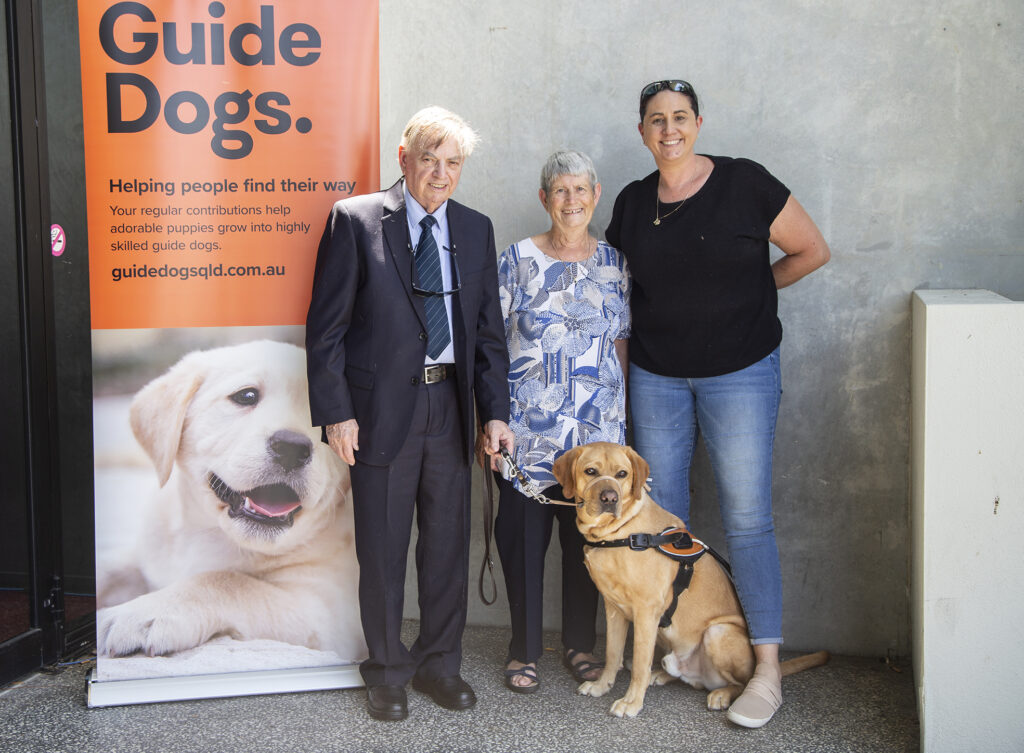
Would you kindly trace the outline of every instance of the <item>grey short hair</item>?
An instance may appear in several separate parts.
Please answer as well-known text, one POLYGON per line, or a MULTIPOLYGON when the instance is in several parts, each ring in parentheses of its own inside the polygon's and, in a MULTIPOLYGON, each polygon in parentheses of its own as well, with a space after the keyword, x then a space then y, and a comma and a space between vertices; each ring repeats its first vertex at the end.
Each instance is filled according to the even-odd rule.
POLYGON ((462 157, 467 159, 479 141, 479 136, 461 117, 441 107, 431 106, 418 111, 408 122, 403 132, 401 146, 405 149, 413 148, 420 152, 437 147, 449 138, 454 140, 462 157))
POLYGON ((541 171, 540 186, 546 193, 550 190, 551 183, 555 178, 565 175, 584 175, 588 177, 591 189, 594 189, 597 183, 597 174, 592 160, 584 153, 573 150, 560 150, 552 154, 547 160, 541 171))

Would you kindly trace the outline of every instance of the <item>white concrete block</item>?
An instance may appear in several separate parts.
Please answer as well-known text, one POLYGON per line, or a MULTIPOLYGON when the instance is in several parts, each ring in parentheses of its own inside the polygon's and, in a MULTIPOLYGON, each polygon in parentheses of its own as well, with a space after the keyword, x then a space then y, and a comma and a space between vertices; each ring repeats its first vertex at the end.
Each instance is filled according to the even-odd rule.
POLYGON ((1024 578, 1024 407, 1024 305, 985 290, 924 290, 913 293, 912 424, 911 474, 912 604, 914 666, 921 730, 921 749, 930 753, 1020 750, 1024 744, 1024 714, 1020 714, 1021 689, 1020 668, 1024 663, 1022 582, 1024 578))

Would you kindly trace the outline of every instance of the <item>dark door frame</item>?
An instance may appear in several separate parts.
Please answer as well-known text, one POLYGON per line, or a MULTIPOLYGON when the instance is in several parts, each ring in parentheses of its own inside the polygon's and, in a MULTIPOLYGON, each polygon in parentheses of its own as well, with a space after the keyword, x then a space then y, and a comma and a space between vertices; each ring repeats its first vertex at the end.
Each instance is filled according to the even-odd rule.
POLYGON ((24 403, 29 565, 30 630, 0 644, 0 684, 60 658, 66 649, 63 599, 59 467, 57 460, 56 360, 51 250, 49 240, 50 219, 45 94, 43 76, 42 13, 40 0, 10 0, 5 3, 5 31, 7 39, 13 161, 13 177, 20 320, 20 341, 24 403))

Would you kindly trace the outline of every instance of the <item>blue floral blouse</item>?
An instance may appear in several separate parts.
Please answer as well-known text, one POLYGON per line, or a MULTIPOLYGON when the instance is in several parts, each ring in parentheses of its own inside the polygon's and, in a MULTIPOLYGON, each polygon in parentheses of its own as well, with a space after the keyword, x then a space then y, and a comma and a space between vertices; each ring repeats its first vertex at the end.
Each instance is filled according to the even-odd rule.
POLYGON ((540 490, 558 484, 551 471, 554 460, 565 450, 594 441, 625 443, 625 383, 613 341, 630 337, 629 295, 631 283, 625 258, 618 250, 601 241, 594 255, 581 262, 564 262, 546 255, 528 238, 508 247, 501 255, 498 268, 500 298, 510 358, 510 427, 515 435, 514 460, 540 490))

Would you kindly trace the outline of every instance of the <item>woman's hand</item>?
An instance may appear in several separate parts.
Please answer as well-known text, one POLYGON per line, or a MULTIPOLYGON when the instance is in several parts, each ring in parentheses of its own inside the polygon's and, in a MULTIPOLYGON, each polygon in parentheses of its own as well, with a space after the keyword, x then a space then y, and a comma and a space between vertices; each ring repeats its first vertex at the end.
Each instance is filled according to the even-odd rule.
POLYGON ((496 420, 490 420, 484 426, 482 432, 482 441, 478 435, 477 446, 478 453, 481 446, 484 452, 490 456, 492 470, 500 470, 502 460, 499 451, 502 446, 510 452, 514 449, 514 434, 504 421, 496 420))
POLYGON ((477 433, 474 452, 476 460, 480 467, 486 470, 489 464, 491 471, 498 471, 501 467, 501 458, 500 454, 489 455, 487 451, 487 439, 482 430, 477 433))

